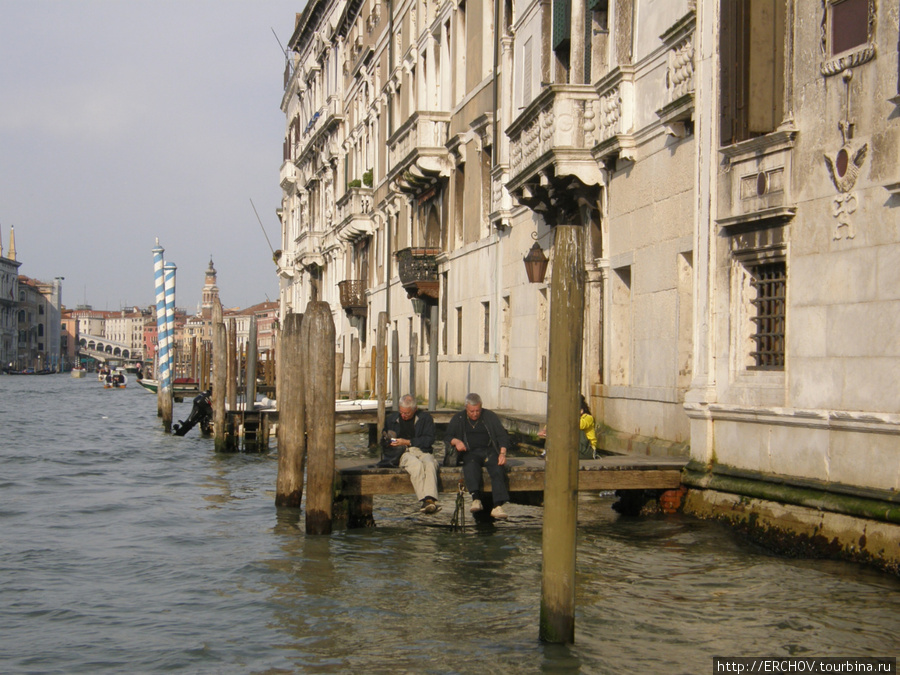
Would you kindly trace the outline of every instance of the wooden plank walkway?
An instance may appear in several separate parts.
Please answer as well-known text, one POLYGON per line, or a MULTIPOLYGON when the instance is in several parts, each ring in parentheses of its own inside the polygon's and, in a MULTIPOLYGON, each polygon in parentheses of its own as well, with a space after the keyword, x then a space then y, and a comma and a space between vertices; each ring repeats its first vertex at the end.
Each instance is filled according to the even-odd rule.
MULTIPOLYGON (((631 456, 617 456, 579 461, 578 491, 636 490, 641 489, 675 489, 681 485, 681 472, 688 459, 663 457, 631 456)), ((373 461, 351 460, 337 460, 336 471, 342 495, 351 497, 414 493, 408 474, 401 469, 375 468, 373 461)), ((545 460, 538 458, 510 457, 507 462, 510 492, 542 491, 544 487, 545 460)), ((462 475, 461 467, 440 467, 440 492, 456 494, 462 475)), ((484 490, 490 492, 490 478, 484 470, 484 490)))

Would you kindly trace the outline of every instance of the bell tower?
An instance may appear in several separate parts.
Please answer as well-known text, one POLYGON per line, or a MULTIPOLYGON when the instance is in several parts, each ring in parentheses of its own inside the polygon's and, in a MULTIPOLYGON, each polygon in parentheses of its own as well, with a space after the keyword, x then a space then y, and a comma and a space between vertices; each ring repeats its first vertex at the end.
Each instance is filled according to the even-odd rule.
POLYGON ((208 319, 212 318, 212 309, 216 300, 219 295, 219 290, 216 285, 217 273, 213 265, 212 256, 205 274, 205 282, 202 293, 201 314, 203 318, 208 319))

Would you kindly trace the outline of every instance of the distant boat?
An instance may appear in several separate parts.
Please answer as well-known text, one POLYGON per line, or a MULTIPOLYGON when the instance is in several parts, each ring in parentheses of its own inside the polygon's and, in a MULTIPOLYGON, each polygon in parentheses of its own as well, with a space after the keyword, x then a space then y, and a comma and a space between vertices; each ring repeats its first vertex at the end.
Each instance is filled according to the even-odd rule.
MULTIPOLYGON (((199 392, 199 383, 195 380, 190 380, 183 378, 177 378, 173 385, 173 394, 178 395, 193 395, 199 392)), ((140 386, 153 393, 157 393, 158 389, 158 379, 142 378, 137 380, 140 386)))
POLYGON ((103 381, 103 389, 124 389, 127 384, 127 379, 124 368, 118 368, 108 375, 103 381))
POLYGON ((74 378, 84 378, 86 373, 86 369, 82 367, 76 367, 71 369, 71 376, 74 378))

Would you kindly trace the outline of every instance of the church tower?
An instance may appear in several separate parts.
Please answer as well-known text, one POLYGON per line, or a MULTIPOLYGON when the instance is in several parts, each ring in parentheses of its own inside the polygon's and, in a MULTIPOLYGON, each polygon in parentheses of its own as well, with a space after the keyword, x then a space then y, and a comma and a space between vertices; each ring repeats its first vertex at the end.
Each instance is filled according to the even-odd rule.
POLYGON ((217 273, 213 265, 213 261, 211 256, 208 269, 205 274, 205 282, 202 293, 201 315, 205 319, 211 319, 213 306, 219 295, 219 290, 216 285, 217 273))

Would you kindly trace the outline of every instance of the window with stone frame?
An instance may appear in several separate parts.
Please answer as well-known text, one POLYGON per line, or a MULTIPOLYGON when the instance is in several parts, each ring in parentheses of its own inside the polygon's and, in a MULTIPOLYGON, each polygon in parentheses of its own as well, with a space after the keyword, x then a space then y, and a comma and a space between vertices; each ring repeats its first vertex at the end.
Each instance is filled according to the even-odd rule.
POLYGON ((734 280, 734 305, 736 324, 734 352, 739 370, 756 370, 783 371, 785 367, 786 296, 788 279, 785 252, 785 232, 783 226, 775 226, 732 235, 731 240, 734 280))
POLYGON ((821 68, 822 75, 829 76, 844 72, 848 69, 865 63, 875 57, 874 34, 876 13, 875 0, 823 0, 824 6, 822 21, 822 53, 824 58, 821 68))

